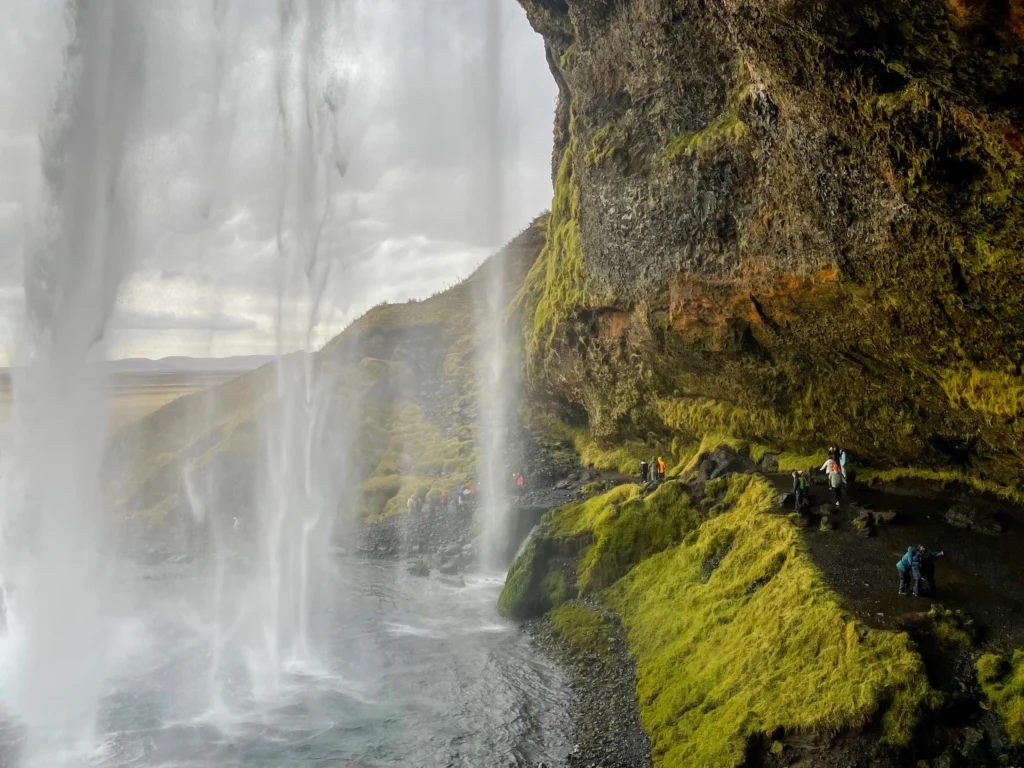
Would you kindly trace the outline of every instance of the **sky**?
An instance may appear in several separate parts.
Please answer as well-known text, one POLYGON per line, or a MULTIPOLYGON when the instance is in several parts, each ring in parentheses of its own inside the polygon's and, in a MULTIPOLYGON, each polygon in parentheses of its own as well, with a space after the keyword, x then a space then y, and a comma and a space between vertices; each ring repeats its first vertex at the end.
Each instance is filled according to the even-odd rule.
MULTIPOLYGON (((138 28, 141 99, 123 144, 123 174, 131 176, 129 256, 101 353, 109 358, 265 354, 321 345, 361 313, 380 302, 423 298, 460 280, 550 204, 550 158, 555 86, 547 69, 542 46, 515 0, 494 0, 500 18, 488 24, 488 0, 300 0, 301 14, 326 13, 320 24, 286 26, 282 9, 296 0, 142 0, 138 28)), ((16 359, 25 324, 24 263, 47 237, 41 136, 51 127, 55 91, 66 76, 63 53, 68 35, 61 0, 0 0, 0 260, 0 364, 16 359)))

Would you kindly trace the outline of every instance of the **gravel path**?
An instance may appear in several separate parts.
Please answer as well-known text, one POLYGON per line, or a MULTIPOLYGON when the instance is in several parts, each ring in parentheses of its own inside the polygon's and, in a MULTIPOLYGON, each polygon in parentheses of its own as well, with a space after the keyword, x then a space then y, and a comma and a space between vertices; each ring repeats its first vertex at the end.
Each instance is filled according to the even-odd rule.
POLYGON ((593 604, 587 606, 604 614, 611 630, 610 648, 613 661, 611 665, 592 655, 580 653, 569 646, 554 632, 547 617, 530 622, 526 625, 535 642, 548 654, 559 662, 570 677, 574 696, 574 712, 576 723, 576 743, 565 764, 574 768, 648 768, 651 764, 649 739, 642 729, 635 693, 635 664, 628 654, 625 634, 616 615, 602 611, 593 604))

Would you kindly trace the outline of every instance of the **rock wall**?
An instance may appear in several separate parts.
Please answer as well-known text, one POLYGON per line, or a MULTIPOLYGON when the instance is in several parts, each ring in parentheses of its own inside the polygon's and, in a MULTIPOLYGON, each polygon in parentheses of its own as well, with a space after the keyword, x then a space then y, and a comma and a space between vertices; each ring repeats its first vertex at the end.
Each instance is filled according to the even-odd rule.
POLYGON ((716 432, 804 452, 837 441, 878 466, 912 465, 1019 489, 1022 480, 1024 424, 1024 271, 1024 6, 1017 0, 629 0, 520 0, 545 47, 560 94, 555 123, 553 206, 546 247, 517 302, 526 315, 532 379, 587 407, 592 435, 607 443, 656 434, 694 439, 716 432))

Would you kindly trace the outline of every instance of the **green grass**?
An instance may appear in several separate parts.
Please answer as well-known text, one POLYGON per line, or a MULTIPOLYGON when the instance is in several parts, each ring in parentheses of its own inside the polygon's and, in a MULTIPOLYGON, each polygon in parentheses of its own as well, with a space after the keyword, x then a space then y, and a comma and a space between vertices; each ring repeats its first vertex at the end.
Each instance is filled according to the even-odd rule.
POLYGON ((992 654, 983 655, 975 665, 979 683, 987 699, 1002 718, 1011 741, 1015 744, 1024 744, 1024 651, 1015 651, 1011 660, 992 654))
POLYGON ((862 724, 883 712, 884 740, 895 745, 907 744, 923 710, 937 703, 938 695, 928 686, 922 661, 905 634, 871 630, 846 616, 807 554, 798 532, 785 518, 770 513, 775 507, 775 491, 764 479, 734 476, 729 485, 743 486, 732 512, 707 520, 679 546, 645 559, 607 593, 608 606, 620 613, 628 633, 630 650, 638 662, 637 692, 643 725, 651 737, 655 767, 732 766, 742 763, 748 736, 778 729, 830 733, 862 724), (701 565, 730 542, 733 547, 706 581, 701 565))
POLYGON ((607 623, 601 614, 587 607, 577 603, 567 603, 552 610, 550 617, 552 627, 562 640, 579 653, 595 656, 606 664, 611 664, 614 659, 609 647, 610 633, 607 623))

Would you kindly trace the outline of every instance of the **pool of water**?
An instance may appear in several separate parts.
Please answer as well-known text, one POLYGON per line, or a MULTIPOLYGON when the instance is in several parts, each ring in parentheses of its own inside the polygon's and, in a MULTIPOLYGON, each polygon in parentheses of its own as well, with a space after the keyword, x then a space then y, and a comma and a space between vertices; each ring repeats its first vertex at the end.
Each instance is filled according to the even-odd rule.
MULTIPOLYGON (((100 703, 96 740, 80 754, 48 753, 9 711, 0 715, 0 765, 172 766, 176 768, 246 766, 561 766, 571 748, 570 691, 564 675, 532 645, 527 635, 496 615, 495 608, 501 578, 467 575, 464 586, 410 576, 402 564, 341 558, 335 588, 321 618, 327 629, 315 662, 285 668, 271 691, 255 694, 245 661, 211 640, 212 628, 199 606, 210 585, 186 567, 161 567, 143 575, 129 609, 123 607, 110 640, 110 673, 100 703)), ((10 700, 11 648, 1 645, 0 658, 0 707, 10 700)))

